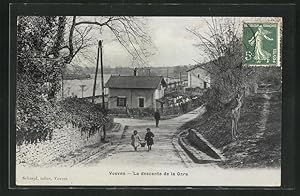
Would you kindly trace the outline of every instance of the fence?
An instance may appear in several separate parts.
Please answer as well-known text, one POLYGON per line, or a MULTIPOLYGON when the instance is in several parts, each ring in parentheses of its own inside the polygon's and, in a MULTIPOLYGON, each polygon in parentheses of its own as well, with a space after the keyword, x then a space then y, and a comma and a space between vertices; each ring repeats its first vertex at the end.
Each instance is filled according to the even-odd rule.
MULTIPOLYGON (((162 118, 164 118, 168 116, 174 116, 186 113, 193 110, 201 105, 202 105, 202 101, 198 99, 196 100, 192 100, 188 102, 182 103, 175 106, 176 105, 170 106, 157 108, 157 109, 160 113, 162 118)), ((155 109, 153 108, 133 108, 131 109, 127 109, 127 112, 130 117, 139 118, 149 117, 153 117, 154 115, 155 109)))
POLYGON ((194 99, 196 100, 191 100, 191 101, 179 104, 177 106, 173 106, 163 107, 158 109, 161 114, 166 116, 169 115, 173 115, 186 113, 193 110, 203 104, 203 102, 199 99, 194 99))
MULTIPOLYGON (((157 108, 157 109, 160 113, 162 118, 169 116, 178 115, 186 113, 195 109, 203 104, 203 101, 200 97, 196 99, 191 99, 189 102, 181 103, 177 105, 168 106, 157 108)), ((117 108, 109 109, 108 113, 116 117, 129 117, 138 118, 153 117, 155 112, 155 108, 128 108, 122 107, 124 108, 117 108)))

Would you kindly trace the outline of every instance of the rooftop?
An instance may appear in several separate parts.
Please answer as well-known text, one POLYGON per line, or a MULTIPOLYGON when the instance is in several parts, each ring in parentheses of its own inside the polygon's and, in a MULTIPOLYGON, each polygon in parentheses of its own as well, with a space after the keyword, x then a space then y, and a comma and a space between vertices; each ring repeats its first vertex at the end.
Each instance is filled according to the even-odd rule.
POLYGON ((164 86, 166 86, 166 82, 164 80, 162 76, 111 76, 107 82, 105 86, 105 87, 110 88, 119 88, 142 89, 155 89, 161 84, 164 86))

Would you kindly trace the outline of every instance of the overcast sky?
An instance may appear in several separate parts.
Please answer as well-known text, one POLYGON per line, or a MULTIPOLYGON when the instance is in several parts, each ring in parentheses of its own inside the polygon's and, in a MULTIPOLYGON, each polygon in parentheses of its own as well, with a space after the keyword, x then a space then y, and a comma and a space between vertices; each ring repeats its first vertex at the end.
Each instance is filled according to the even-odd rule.
POLYGON ((154 43, 157 49, 155 55, 151 59, 150 64, 153 66, 165 66, 180 65, 195 64, 194 60, 200 59, 199 50, 193 45, 196 43, 195 38, 191 33, 186 30, 187 26, 188 27, 196 26, 202 29, 203 19, 192 17, 156 17, 149 19, 149 25, 151 29, 151 35, 154 43))
MULTIPOLYGON (((147 22, 148 32, 151 37, 156 49, 154 51, 154 55, 148 59, 149 66, 171 66, 182 65, 195 64, 195 61, 200 62, 207 62, 209 58, 202 54, 200 50, 193 45, 197 43, 197 40, 195 36, 186 30, 186 28, 197 28, 202 32, 208 31, 206 21, 211 21, 211 17, 207 18, 208 17, 145 17, 147 22)), ((96 37, 95 35, 96 44, 100 37, 103 41, 103 59, 104 65, 114 67, 121 67, 132 66, 132 58, 120 44, 115 40, 110 31, 107 29, 100 34, 98 32, 96 37)), ((96 62, 97 47, 93 46, 88 49, 87 53, 90 57, 89 60, 80 57, 75 63, 82 66, 87 66, 91 67, 95 66, 96 62)), ((245 17, 243 18, 235 18, 241 22, 243 20, 249 21, 251 20, 260 22, 261 18, 251 18, 245 17)), ((225 20, 229 17, 216 17, 220 20, 225 20)), ((91 17, 82 17, 86 19, 91 17)))
MULTIPOLYGON (((188 27, 196 27, 203 28, 204 20, 199 17, 147 17, 147 23, 149 35, 150 35, 155 46, 154 53, 148 60, 150 66, 170 66, 194 64, 196 59, 198 61, 203 59, 203 57, 199 55, 199 50, 194 45, 196 41, 194 36, 185 29, 188 27)), ((120 44, 116 41, 112 41, 112 36, 103 32, 102 36, 103 42, 103 61, 105 65, 113 67, 122 66, 132 66, 132 58, 120 44)), ((81 58, 75 62, 77 64, 87 66, 95 66, 96 62, 96 54, 97 48, 96 47, 90 47, 87 52, 91 58, 87 59, 81 58)))

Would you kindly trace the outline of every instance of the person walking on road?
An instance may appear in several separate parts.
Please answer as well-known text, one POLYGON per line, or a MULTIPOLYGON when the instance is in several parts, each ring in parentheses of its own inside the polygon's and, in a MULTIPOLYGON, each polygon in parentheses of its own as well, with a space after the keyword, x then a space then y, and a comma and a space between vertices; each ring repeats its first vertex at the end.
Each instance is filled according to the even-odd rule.
POLYGON ((134 131, 131 137, 131 144, 134 148, 135 151, 137 151, 137 148, 140 144, 141 140, 139 135, 138 134, 137 130, 134 130, 134 131))
POLYGON ((160 114, 158 110, 156 110, 154 114, 154 116, 156 123, 156 127, 158 127, 160 118, 160 114))
POLYGON ((147 132, 145 136, 145 140, 147 144, 148 147, 148 151, 150 151, 152 146, 154 143, 153 139, 154 135, 151 131, 150 128, 145 129, 147 130, 147 132))

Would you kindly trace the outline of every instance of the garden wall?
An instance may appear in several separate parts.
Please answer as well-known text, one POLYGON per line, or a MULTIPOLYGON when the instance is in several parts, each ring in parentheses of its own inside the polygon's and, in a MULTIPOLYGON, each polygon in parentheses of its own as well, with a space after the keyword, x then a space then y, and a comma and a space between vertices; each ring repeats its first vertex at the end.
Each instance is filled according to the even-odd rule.
MULTIPOLYGON (((39 142, 36 144, 23 144, 19 146, 16 146, 16 164, 24 166, 51 166, 52 162, 59 157, 63 157, 68 154, 84 147, 87 146, 99 143, 101 139, 101 131, 97 131, 95 134, 88 137, 88 133, 81 132, 78 128, 73 128, 72 125, 67 125, 61 129, 54 129, 52 139, 51 141, 48 140, 43 142, 39 142)), ((108 122, 107 127, 109 128, 112 122, 108 122)))

